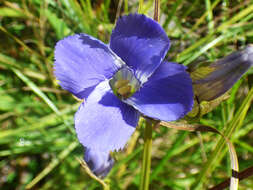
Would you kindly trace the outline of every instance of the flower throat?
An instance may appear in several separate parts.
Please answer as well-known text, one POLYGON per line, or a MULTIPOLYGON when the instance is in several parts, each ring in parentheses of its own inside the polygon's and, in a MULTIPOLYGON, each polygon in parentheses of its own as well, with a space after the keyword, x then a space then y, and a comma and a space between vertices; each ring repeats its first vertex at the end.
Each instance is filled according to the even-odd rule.
POLYGON ((124 67, 117 72, 114 75, 110 80, 109 83, 111 88, 116 96, 121 99, 126 99, 132 96, 140 87, 140 83, 133 73, 129 68, 125 67, 124 67))

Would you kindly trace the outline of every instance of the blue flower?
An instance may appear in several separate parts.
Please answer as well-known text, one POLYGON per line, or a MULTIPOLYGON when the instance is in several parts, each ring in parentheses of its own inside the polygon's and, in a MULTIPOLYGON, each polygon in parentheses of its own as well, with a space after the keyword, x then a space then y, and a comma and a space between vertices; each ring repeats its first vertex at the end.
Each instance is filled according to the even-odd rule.
POLYGON ((193 98, 192 81, 184 66, 179 64, 163 61, 170 45, 169 40, 165 32, 159 24, 153 20, 143 15, 135 14, 121 17, 117 22, 116 26, 112 33, 109 46, 100 41, 86 34, 77 34, 66 38, 58 42, 55 49, 55 76, 59 80, 62 87, 81 99, 86 99, 81 105, 75 116, 75 127, 79 141, 87 148, 86 155, 87 161, 92 160, 93 165, 99 162, 104 170, 95 173, 98 175, 106 170, 106 166, 111 167, 111 162, 108 156, 88 156, 93 149, 97 154, 108 155, 110 151, 117 151, 123 148, 134 131, 141 114, 158 120, 169 121, 177 120, 183 116, 192 109, 193 103, 193 98), (104 158, 104 164, 101 164, 101 158, 104 158))

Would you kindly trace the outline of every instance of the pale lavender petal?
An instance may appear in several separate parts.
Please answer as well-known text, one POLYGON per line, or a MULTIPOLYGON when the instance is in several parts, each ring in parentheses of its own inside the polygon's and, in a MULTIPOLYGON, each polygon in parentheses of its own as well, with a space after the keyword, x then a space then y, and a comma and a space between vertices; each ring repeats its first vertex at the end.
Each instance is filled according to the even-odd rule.
POLYGON ((108 81, 103 81, 105 82, 100 83, 89 96, 86 102, 83 102, 80 107, 75 116, 75 126, 77 134, 79 140, 85 147, 93 149, 104 152, 118 150, 122 149, 134 131, 138 121, 139 117, 139 113, 135 109, 128 105, 120 101, 113 93, 109 85, 108 81))
POLYGON ((102 42, 92 37, 85 34, 75 34, 77 35, 70 36, 63 39, 58 42, 55 48, 55 62, 54 66, 56 78, 60 81, 60 84, 64 89, 69 91, 79 98, 83 98, 87 96, 93 89, 98 83, 107 79, 111 78, 116 71, 120 68, 123 63, 109 48, 109 47, 102 42))

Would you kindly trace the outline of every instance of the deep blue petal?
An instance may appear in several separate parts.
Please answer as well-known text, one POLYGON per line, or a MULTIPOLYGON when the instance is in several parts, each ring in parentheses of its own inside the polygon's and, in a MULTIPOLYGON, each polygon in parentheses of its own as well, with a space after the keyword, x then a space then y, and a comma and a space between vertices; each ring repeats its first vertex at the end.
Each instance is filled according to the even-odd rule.
POLYGON ((109 172, 113 166, 114 162, 113 158, 110 156, 109 152, 97 151, 99 150, 93 149, 86 149, 84 159, 87 164, 92 172, 99 177, 105 177, 109 172))
POLYGON ((170 63, 164 62, 160 66, 155 72, 143 86, 142 88, 131 97, 126 100, 128 104, 132 105, 143 114, 149 117, 159 120, 168 121, 172 121, 177 120, 182 117, 188 112, 192 109, 193 103, 193 94, 192 83, 191 79, 189 75, 185 70, 186 68, 182 65, 174 63, 170 63))
POLYGON ((129 14, 131 15, 121 17, 117 22, 115 28, 112 33, 110 43, 110 48, 130 67, 134 70, 137 77, 143 84, 151 74, 158 68, 165 56, 168 50, 170 45, 169 40, 165 32, 161 26, 155 21, 149 18, 144 15, 134 14, 129 14))
POLYGON ((111 78, 116 71, 121 67, 122 61, 109 49, 107 45, 96 39, 92 37, 85 34, 75 34, 77 35, 70 36, 58 42, 55 48, 55 62, 54 66, 56 78, 60 81, 60 85, 65 89, 69 91, 79 98, 83 98, 87 96, 97 84, 106 79, 111 78))
POLYGON ((75 116, 75 126, 77 134, 79 140, 85 147, 97 150, 103 152, 107 152, 122 149, 129 138, 134 131, 138 121, 139 117, 139 113, 135 109, 128 105, 122 102, 115 96, 110 88, 108 81, 104 81, 99 84, 89 96, 86 102, 82 103, 80 107, 75 116))

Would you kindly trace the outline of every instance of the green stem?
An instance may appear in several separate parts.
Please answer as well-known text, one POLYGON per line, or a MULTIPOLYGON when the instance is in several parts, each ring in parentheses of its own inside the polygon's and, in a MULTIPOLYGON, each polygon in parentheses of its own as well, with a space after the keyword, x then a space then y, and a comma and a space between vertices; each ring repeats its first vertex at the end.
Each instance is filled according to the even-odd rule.
POLYGON ((143 158, 141 174, 141 179, 140 190, 148 190, 149 188, 150 174, 151 162, 151 158, 152 140, 152 120, 147 119, 146 122, 145 130, 144 135, 144 143, 143 158))
MULTIPOLYGON (((146 123, 144 135, 144 144, 143 157, 141 173, 141 177, 140 190, 149 190, 150 175, 151 163, 151 159, 152 141, 152 136, 153 120, 149 119, 146 119, 146 123)), ((155 0, 154 16, 154 20, 158 22, 159 22, 160 16, 160 0, 155 0)), ((140 0, 139 3, 139 9, 138 11, 140 14, 142 10, 143 0, 140 0)))

